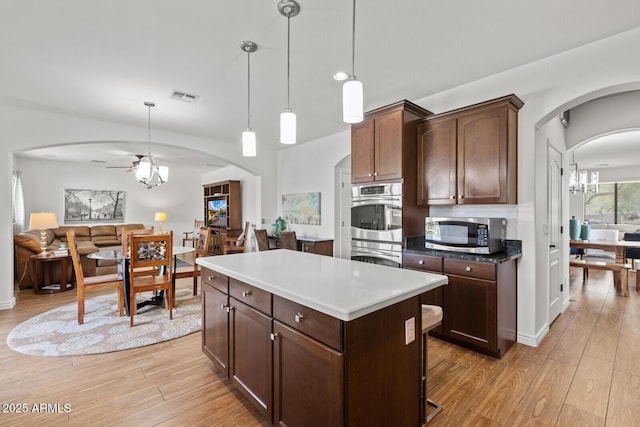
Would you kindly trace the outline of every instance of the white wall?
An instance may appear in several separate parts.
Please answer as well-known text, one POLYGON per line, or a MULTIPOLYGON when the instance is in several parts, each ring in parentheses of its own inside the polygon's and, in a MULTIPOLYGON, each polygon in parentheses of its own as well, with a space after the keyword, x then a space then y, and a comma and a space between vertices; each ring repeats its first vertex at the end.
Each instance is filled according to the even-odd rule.
POLYGON ((282 211, 282 205, 281 198, 283 194, 321 192, 321 225, 288 224, 287 228, 295 231, 297 235, 312 237, 335 238, 335 198, 335 168, 346 156, 350 155, 351 146, 350 131, 346 131, 322 138, 312 142, 296 146, 278 153, 278 196, 277 214, 280 215, 282 211))
POLYGON ((44 211, 56 213, 59 225, 64 225, 64 189, 125 190, 125 214, 124 223, 140 223, 158 228, 158 223, 154 223, 154 213, 158 211, 166 211, 168 219, 164 224, 165 230, 174 230, 174 243, 181 244, 182 232, 192 231, 194 219, 202 217, 202 190, 200 176, 171 169, 169 182, 149 190, 137 182, 132 172, 128 173, 123 169, 108 169, 101 165, 72 162, 46 161, 23 158, 17 158, 16 163, 17 169, 22 172, 27 228, 30 213, 44 211))

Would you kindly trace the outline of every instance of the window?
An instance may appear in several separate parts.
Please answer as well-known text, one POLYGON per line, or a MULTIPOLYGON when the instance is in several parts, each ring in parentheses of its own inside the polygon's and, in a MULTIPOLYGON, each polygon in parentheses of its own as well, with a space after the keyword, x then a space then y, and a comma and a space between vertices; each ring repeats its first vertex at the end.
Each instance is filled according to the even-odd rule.
POLYGON ((601 183, 599 186, 599 193, 594 193, 588 190, 585 194, 585 219, 591 223, 640 224, 640 182, 625 182, 623 183, 601 183))

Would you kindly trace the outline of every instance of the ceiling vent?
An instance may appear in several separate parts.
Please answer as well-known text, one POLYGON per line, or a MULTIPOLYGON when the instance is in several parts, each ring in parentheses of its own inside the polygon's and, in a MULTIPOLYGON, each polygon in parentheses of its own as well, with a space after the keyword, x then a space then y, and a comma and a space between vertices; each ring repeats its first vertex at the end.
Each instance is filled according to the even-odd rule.
POLYGON ((175 100, 179 100, 185 102, 192 103, 196 101, 199 97, 199 95, 191 94, 181 91, 176 90, 172 90, 170 94, 170 98, 175 100))

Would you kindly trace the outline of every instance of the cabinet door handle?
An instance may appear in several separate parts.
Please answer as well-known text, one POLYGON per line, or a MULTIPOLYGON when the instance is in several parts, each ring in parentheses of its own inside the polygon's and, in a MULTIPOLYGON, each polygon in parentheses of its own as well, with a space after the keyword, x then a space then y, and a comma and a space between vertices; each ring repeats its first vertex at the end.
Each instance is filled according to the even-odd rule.
POLYGON ((472 267, 468 266, 466 266, 465 269, 465 271, 470 272, 472 271, 472 267))
POLYGON ((464 197, 464 195, 459 195, 458 197, 459 199, 463 199, 464 197))
POLYGON ((216 276, 208 276, 208 280, 211 281, 213 281, 214 280, 216 276))
POLYGON ((222 304, 221 307, 221 309, 228 311, 226 312, 228 313, 235 308, 233 308, 233 307, 227 304, 222 304))
POLYGON ((455 199, 455 196, 450 196, 450 199, 453 200, 455 199))
POLYGON ((376 172, 375 171, 374 176, 378 176, 378 173, 376 172))
POLYGON ((243 297, 247 297, 252 295, 252 291, 250 290, 248 291, 243 291, 242 294, 243 297))
POLYGON ((419 259, 418 264, 423 265, 424 264, 424 260, 420 260, 419 259))
POLYGON ((301 323, 303 321, 304 315, 299 312, 298 311, 294 317, 294 319, 297 323, 301 323))
POLYGON ((278 338, 278 334, 276 333, 271 333, 270 336, 271 340, 274 341, 278 338))
POLYGON ((372 175, 372 173, 369 173, 368 176, 371 177, 372 175))

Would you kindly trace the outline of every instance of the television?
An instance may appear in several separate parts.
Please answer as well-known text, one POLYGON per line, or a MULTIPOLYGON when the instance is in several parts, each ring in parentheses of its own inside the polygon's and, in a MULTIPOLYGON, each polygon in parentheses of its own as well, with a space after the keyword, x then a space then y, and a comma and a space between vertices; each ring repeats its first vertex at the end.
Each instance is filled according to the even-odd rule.
POLYGON ((227 199, 215 199, 213 200, 209 200, 207 204, 207 209, 208 225, 214 227, 221 227, 226 228, 227 224, 227 199))
POLYGON ((222 211, 223 215, 226 211, 226 207, 227 203, 226 199, 216 199, 214 200, 210 200, 208 203, 208 210, 211 211, 222 211))

